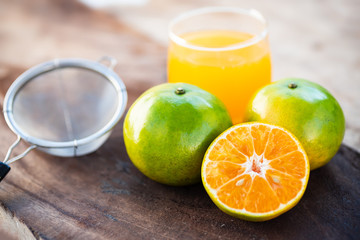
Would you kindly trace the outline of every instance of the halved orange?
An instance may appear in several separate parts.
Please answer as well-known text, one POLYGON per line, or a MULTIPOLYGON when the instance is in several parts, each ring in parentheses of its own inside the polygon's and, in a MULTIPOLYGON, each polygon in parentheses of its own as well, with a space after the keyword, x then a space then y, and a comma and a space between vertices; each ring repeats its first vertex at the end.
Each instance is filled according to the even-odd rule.
POLYGON ((296 205, 304 194, 307 184, 310 170, 308 157, 300 143, 293 134, 281 127, 257 122, 236 125, 230 128, 217 137, 209 147, 204 157, 201 174, 204 187, 215 204, 223 211, 233 216, 250 221, 264 221, 274 218, 287 211, 296 205))

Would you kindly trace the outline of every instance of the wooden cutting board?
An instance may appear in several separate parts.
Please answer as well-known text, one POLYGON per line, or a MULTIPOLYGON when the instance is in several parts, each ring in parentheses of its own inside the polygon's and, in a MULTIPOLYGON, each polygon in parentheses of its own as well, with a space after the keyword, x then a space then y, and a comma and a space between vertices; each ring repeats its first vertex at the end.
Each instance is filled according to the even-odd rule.
MULTIPOLYGON (((311 173, 308 187, 302 200, 294 209, 273 220, 262 223, 252 223, 233 218, 223 213, 213 204, 200 184, 187 187, 169 187, 150 180, 140 173, 129 160, 124 145, 122 131, 122 121, 115 128, 109 140, 97 151, 87 156, 76 158, 59 158, 35 151, 12 165, 12 170, 7 177, 0 185, 0 213, 6 210, 8 218, 0 214, 0 230, 12 237, 52 239, 311 239, 359 239, 360 232, 360 154, 344 145, 328 165, 311 173), (1 226, 12 226, 2 230, 1 226), (27 230, 19 227, 22 223, 27 230)), ((165 82, 165 64, 166 52, 165 48, 115 20, 110 16, 88 9, 73 1, 52 0, 14 1, 1 2, 2 7, 0 21, 6 19, 8 26, 0 25, 0 43, 3 55, 0 59, 0 92, 1 104, 8 88, 18 75, 32 65, 56 57, 82 57, 96 60, 103 55, 110 55, 118 59, 120 63, 115 69, 123 79, 128 89, 129 103, 133 102, 144 90, 156 84, 165 82), (21 34, 26 33, 26 37, 17 39, 21 34)), ((14 135, 8 128, 3 118, 0 116, 0 157, 4 157, 8 148, 15 139, 14 135)), ((21 145, 14 153, 18 154, 27 146, 21 145)))

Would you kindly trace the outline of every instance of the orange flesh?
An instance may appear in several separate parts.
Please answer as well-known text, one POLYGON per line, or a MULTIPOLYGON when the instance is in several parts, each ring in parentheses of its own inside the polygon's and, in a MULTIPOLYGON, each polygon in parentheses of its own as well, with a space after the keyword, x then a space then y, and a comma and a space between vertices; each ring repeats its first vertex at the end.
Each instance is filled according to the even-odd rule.
POLYGON ((308 169, 306 156, 299 143, 286 132, 278 128, 273 128, 268 125, 260 124, 240 126, 231 130, 225 137, 218 140, 207 155, 207 161, 205 167, 205 181, 216 194, 219 200, 229 207, 236 209, 243 209, 249 212, 258 213, 263 213, 275 210, 279 208, 281 204, 285 204, 294 199, 303 188, 306 183, 305 177, 308 169))

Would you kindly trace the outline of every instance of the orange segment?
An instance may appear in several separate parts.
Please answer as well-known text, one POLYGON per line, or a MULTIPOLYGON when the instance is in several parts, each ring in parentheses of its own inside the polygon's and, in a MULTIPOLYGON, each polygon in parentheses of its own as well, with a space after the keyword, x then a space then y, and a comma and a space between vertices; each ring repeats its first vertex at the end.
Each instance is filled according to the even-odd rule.
POLYGON ((219 199, 230 207, 235 208, 241 209, 243 208, 245 203, 245 199, 252 183, 252 178, 248 175, 242 175, 241 177, 235 178, 231 181, 226 184, 219 189, 218 194, 219 199))
POLYGON ((295 142, 289 134, 285 132, 280 129, 271 129, 271 132, 269 136, 267 147, 266 147, 264 155, 267 159, 271 160, 272 159, 277 158, 290 152, 296 151, 299 148, 297 142, 295 142))
POLYGON ((251 136, 253 139, 255 151, 257 155, 261 155, 264 151, 266 146, 270 131, 272 130, 267 127, 268 126, 260 125, 256 125, 258 126, 253 126, 251 129, 251 136))
POLYGON ((295 177, 296 178, 300 179, 304 177, 306 172, 305 170, 306 166, 306 162, 302 161, 303 157, 303 153, 299 151, 295 151, 278 158, 270 161, 269 166, 270 164, 271 168, 290 175, 295 177))
POLYGON ((268 170, 266 175, 266 179, 270 185, 271 187, 278 197, 280 203, 285 204, 296 196, 301 189, 302 185, 303 185, 300 179, 295 178, 289 175, 286 175, 278 171, 270 170, 268 170))
POLYGON ((245 168, 238 164, 229 162, 209 162, 209 163, 206 168, 207 175, 209 176, 208 178, 208 182, 212 185, 214 189, 216 189, 224 184, 230 180, 241 174, 245 171, 245 168))
POLYGON ((225 139, 220 139, 218 143, 214 148, 215 148, 213 152, 209 155, 209 159, 215 161, 225 161, 225 160, 238 163, 242 163, 246 162, 246 156, 238 151, 231 143, 231 142, 225 139))
POLYGON ((249 212, 260 213, 268 212, 278 208, 280 204, 279 200, 275 193, 271 188, 268 183, 264 178, 257 176, 255 176, 250 190, 246 199, 245 210, 249 212))
POLYGON ((253 140, 251 135, 250 132, 250 128, 245 127, 241 129, 235 129, 227 134, 226 139, 227 139, 235 146, 237 150, 247 156, 252 156, 254 152, 253 140))
POLYGON ((301 198, 306 188, 310 170, 308 158, 300 143, 291 133, 284 129, 273 125, 255 122, 236 125, 222 133, 210 146, 204 157, 202 168, 202 180, 205 188, 211 198, 220 209, 227 213, 240 218, 253 221, 264 221, 275 217, 291 209, 301 198))

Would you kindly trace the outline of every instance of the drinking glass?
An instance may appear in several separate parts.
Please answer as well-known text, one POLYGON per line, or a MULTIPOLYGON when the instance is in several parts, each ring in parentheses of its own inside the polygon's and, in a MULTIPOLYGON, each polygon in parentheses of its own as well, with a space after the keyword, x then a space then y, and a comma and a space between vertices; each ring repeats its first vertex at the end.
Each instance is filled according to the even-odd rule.
POLYGON ((254 92, 271 81, 271 65, 267 25, 263 16, 257 11, 253 9, 245 9, 229 7, 208 7, 184 13, 171 21, 169 25, 168 72, 168 81, 189 83, 197 86, 212 93, 222 100, 228 109, 234 124, 242 122, 244 117, 246 107, 254 92))

